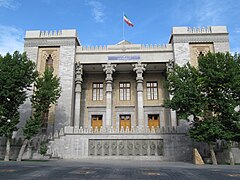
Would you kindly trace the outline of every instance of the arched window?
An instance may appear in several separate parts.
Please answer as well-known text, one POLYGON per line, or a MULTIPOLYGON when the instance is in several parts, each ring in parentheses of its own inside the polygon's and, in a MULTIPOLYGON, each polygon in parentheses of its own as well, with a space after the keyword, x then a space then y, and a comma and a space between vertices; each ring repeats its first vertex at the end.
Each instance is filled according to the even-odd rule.
POLYGON ((49 55, 46 61, 45 69, 49 68, 53 70, 53 60, 51 56, 52 55, 49 55))

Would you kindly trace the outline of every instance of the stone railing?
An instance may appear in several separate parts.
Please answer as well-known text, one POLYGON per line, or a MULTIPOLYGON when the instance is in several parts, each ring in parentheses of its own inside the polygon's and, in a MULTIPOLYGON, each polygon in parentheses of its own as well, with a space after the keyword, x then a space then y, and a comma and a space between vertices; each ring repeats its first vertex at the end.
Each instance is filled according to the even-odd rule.
POLYGON ((40 33, 40 37, 55 37, 62 36, 62 31, 60 30, 56 31, 56 30, 52 31, 41 31, 40 33))
POLYGON ((188 33, 211 33, 212 32, 210 27, 205 27, 207 28, 203 27, 197 27, 199 28, 193 27, 188 27, 188 31, 187 29, 188 33))
POLYGON ((106 128, 102 127, 99 129, 97 128, 93 129, 92 127, 88 128, 89 127, 85 128, 81 127, 80 128, 76 128, 72 126, 67 126, 65 127, 60 129, 60 131, 56 131, 52 136, 51 132, 48 137, 48 139, 53 139, 53 137, 54 135, 54 138, 58 138, 61 136, 72 134, 77 135, 77 134, 82 135, 101 134, 162 134, 181 133, 185 133, 187 132, 187 128, 183 127, 179 127, 175 128, 176 127, 171 127, 163 128, 165 127, 159 128, 161 127, 153 128, 155 127, 150 128, 150 127, 143 128, 137 127, 133 127, 124 129, 123 127, 121 128, 122 129, 110 127, 112 128, 106 128))

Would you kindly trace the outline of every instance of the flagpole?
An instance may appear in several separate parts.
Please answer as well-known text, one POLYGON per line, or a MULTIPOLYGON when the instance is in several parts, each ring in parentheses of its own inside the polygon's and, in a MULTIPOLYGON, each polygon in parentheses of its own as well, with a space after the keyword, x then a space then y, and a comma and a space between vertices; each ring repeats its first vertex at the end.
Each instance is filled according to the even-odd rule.
POLYGON ((123 22, 123 26, 122 24, 123 28, 123 40, 125 40, 124 27, 124 11, 123 14, 123 18, 122 16, 123 22))

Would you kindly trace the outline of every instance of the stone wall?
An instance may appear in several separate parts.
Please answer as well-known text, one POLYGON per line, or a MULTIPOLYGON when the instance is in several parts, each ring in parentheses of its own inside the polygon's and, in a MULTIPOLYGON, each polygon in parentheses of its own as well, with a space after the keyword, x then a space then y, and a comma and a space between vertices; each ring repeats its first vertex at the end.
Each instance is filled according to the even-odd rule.
POLYGON ((62 88, 61 96, 60 97, 57 103, 56 110, 55 121, 55 125, 54 129, 57 130, 65 126, 73 125, 73 119, 74 99, 74 92, 75 88, 74 81, 75 50, 75 46, 61 46, 60 49, 60 54, 59 71, 58 75, 60 78, 60 84, 62 88))
POLYGON ((112 128, 109 129, 101 128, 100 131, 89 128, 80 128, 67 127, 54 134, 54 140, 50 137, 49 149, 48 154, 52 156, 67 159, 73 159, 97 157, 106 158, 126 158, 149 159, 156 159, 166 161, 192 161, 192 144, 190 138, 186 134, 186 129, 162 128, 153 129, 146 128, 142 129, 137 127, 125 130, 122 128, 121 130, 112 128))

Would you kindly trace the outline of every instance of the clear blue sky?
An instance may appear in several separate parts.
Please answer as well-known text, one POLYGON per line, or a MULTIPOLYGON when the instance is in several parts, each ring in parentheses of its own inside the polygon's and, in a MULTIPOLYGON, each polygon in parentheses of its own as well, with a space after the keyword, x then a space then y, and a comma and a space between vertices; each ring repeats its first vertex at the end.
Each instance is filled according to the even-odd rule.
POLYGON ((15 50, 23 50, 24 35, 26 30, 49 30, 72 29, 77 29, 79 38, 82 45, 102 45, 115 44, 123 39, 122 32, 122 14, 125 13, 134 24, 133 28, 125 25, 125 39, 133 43, 146 44, 164 44, 168 42, 172 26, 181 26, 198 27, 216 25, 226 25, 230 34, 230 44, 231 52, 240 52, 240 0, 0 0, 0 54, 4 54, 9 51, 12 52, 15 50))

